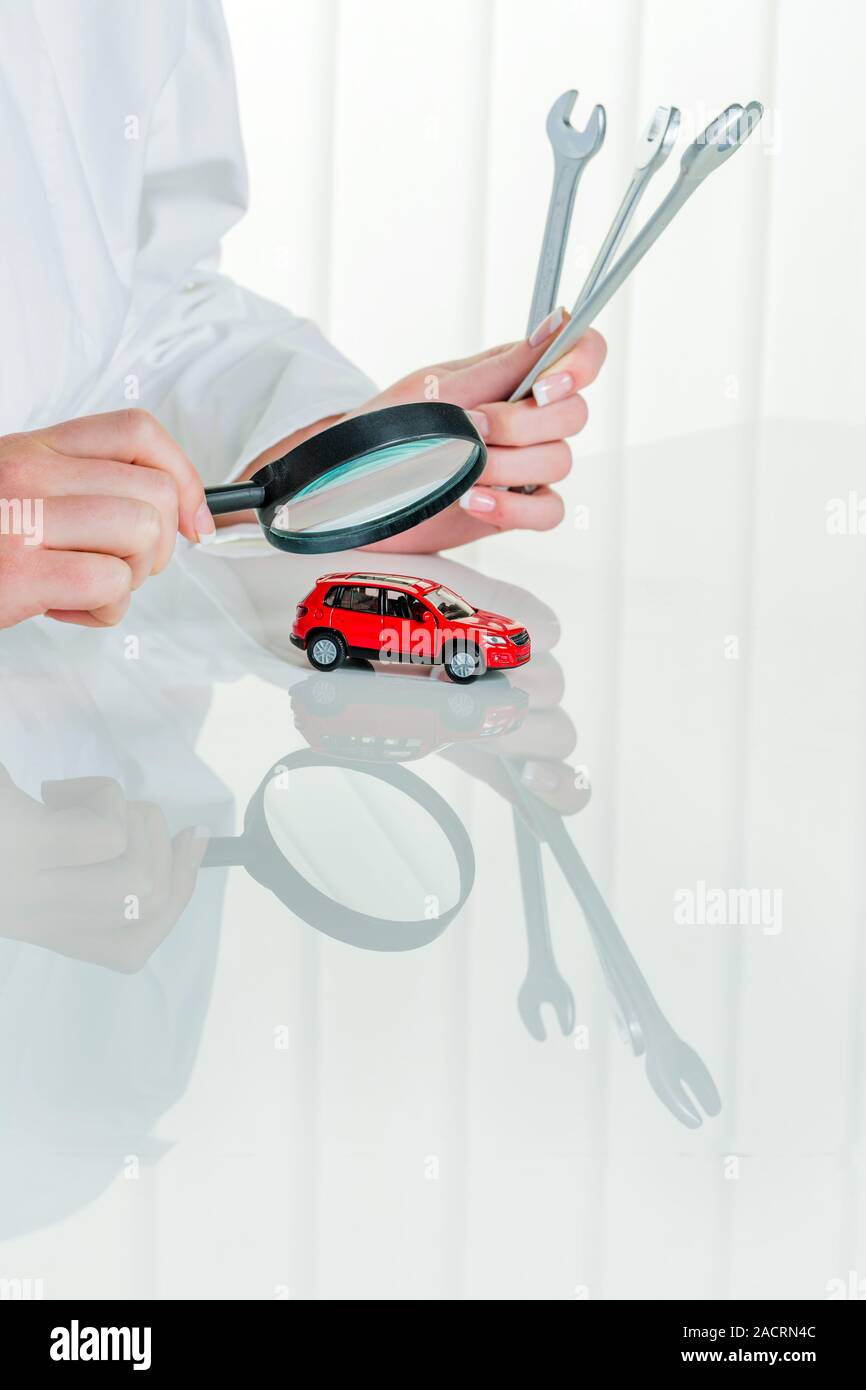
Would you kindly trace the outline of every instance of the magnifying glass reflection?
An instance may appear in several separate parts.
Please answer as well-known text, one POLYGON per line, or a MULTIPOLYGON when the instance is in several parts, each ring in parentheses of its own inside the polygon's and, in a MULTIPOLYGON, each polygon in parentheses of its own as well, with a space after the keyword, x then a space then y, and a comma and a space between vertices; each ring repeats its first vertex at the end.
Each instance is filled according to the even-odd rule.
POLYGON ((242 865, 300 918, 330 937, 367 950, 412 950, 435 939, 457 915, 472 889, 475 869, 474 853, 465 827, 450 806, 428 783, 404 767, 327 758, 307 750, 288 757, 268 772, 248 805, 242 836, 211 838, 203 862, 205 866, 242 865))

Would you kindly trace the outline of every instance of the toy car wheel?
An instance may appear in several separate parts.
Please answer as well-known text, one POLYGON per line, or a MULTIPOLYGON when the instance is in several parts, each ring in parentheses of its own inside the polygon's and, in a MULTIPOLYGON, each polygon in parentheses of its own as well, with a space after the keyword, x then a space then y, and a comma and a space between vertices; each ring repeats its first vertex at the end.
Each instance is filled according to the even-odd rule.
POLYGON ((452 681, 465 685, 476 679, 483 671, 483 666, 480 654, 475 647, 459 647, 449 654, 444 663, 446 672, 452 681))
POLYGON ((307 649, 307 655, 310 663, 317 671, 332 671, 342 665, 346 658, 346 643, 340 632, 322 631, 312 635, 308 642, 307 649))

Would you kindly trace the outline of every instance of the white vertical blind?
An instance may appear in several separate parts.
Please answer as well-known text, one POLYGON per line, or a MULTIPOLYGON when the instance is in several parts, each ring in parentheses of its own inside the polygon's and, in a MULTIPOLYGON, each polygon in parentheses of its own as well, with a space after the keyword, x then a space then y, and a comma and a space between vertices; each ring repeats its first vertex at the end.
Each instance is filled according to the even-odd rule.
MULTIPOLYGON (((384 382, 418 365, 518 335, 523 329, 552 170, 543 123, 551 100, 568 85, 580 88, 579 120, 600 100, 608 109, 608 141, 584 177, 561 294, 572 296, 631 173, 635 137, 658 102, 677 103, 691 133, 727 102, 758 96, 768 105, 764 124, 748 147, 700 192, 603 316, 612 351, 605 378, 592 393, 593 419, 578 448, 597 451, 625 439, 634 443, 738 422, 759 410, 789 418, 864 420, 858 363, 863 360, 866 269, 862 242, 864 131, 852 105, 866 48, 866 11, 843 0, 824 4, 818 43, 808 0, 614 0, 604 5, 580 0, 442 0, 435 6, 396 0, 226 0, 252 181, 252 212, 225 244, 225 268, 253 287, 321 319, 342 346, 384 382)), ((675 155, 648 193, 648 208, 673 178, 675 155)))

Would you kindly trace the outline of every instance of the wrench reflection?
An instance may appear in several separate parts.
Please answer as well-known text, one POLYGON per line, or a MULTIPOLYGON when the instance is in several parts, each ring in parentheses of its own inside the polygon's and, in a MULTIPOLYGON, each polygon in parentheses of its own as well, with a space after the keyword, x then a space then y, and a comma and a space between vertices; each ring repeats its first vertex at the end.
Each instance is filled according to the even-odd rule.
POLYGON ((553 951, 544 885, 541 852, 537 839, 530 833, 516 808, 513 815, 528 943, 527 975, 518 993, 518 1008, 527 1031, 537 1040, 545 1041, 546 1033, 540 1007, 545 1004, 551 1004, 564 1036, 573 1033, 575 1021, 575 1009, 572 991, 560 974, 553 951))
POLYGON ((675 1033, 659 1007, 602 896, 560 818, 536 798, 527 794, 516 766, 508 762, 506 769, 519 811, 538 843, 547 843, 581 908, 614 1002, 616 1015, 635 1056, 646 1055, 646 1077, 661 1101, 683 1125, 697 1129, 703 1122, 699 1106, 711 1117, 720 1114, 721 1100, 712 1077, 698 1054, 675 1033))
POLYGON ((562 689, 553 656, 546 652, 533 673, 534 701, 504 677, 473 686, 473 706, 456 712, 448 705, 454 691, 434 676, 377 675, 370 669, 343 670, 325 678, 310 677, 291 691, 296 726, 320 752, 330 751, 361 762, 407 761, 436 751, 470 777, 486 783, 511 803, 528 943, 527 973, 518 993, 518 1010, 528 1033, 539 1042, 547 1038, 542 1010, 550 1005, 564 1035, 574 1031, 575 1011, 572 991, 558 969, 553 949, 542 865, 542 845, 550 848, 582 910, 613 1002, 615 1017, 635 1056, 645 1056, 646 1075, 656 1095, 681 1124, 693 1129, 720 1112, 721 1102, 714 1081, 698 1054, 671 1029, 565 826, 563 816, 582 809, 591 794, 565 762, 575 742, 574 730, 557 704, 562 689))

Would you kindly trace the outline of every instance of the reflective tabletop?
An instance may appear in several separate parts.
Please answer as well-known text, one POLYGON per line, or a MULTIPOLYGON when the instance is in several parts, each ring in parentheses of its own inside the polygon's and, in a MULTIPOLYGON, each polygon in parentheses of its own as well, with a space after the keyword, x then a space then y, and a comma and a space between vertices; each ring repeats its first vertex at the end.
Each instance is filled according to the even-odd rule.
POLYGON ((845 1296, 866 1277, 864 1163, 864 758, 866 754, 866 535, 857 531, 864 439, 854 431, 782 425, 685 439, 581 462, 584 497, 554 546, 507 537, 449 557, 376 556, 375 569, 432 576, 477 606, 517 618, 533 635, 530 665, 458 687, 441 670, 353 661, 334 673, 315 672, 287 640, 296 604, 327 570, 371 566, 370 554, 295 558, 242 538, 183 553, 142 590, 122 626, 97 633, 39 621, 0 634, 0 866, 0 1276, 7 1297, 450 1299, 816 1298, 845 1296))

